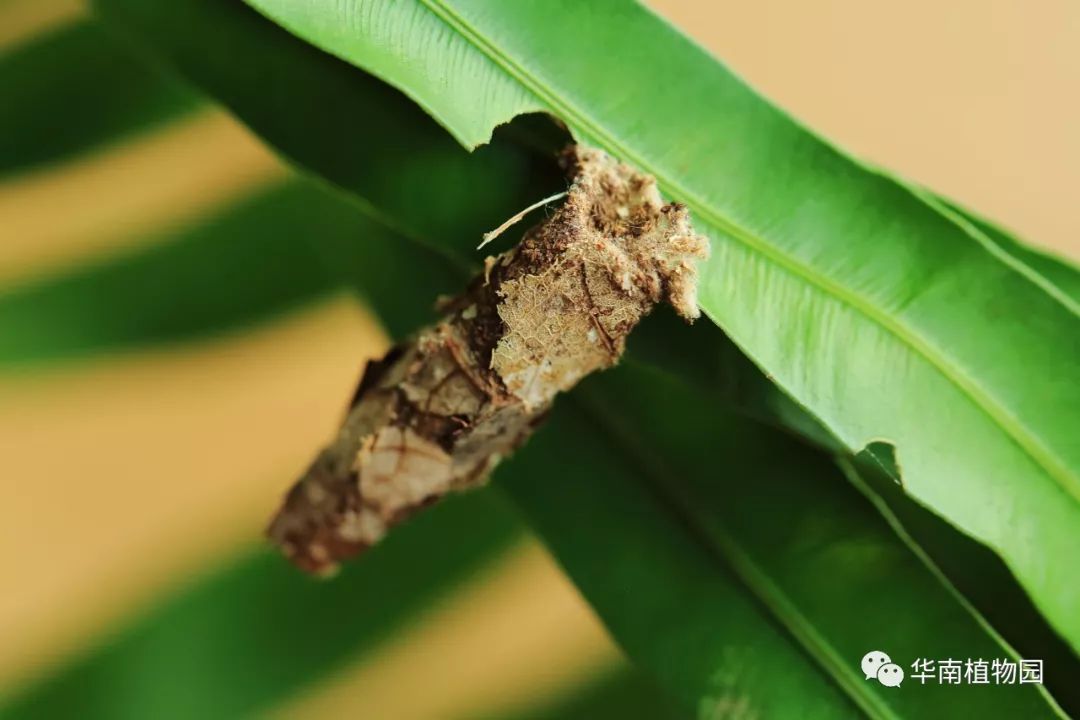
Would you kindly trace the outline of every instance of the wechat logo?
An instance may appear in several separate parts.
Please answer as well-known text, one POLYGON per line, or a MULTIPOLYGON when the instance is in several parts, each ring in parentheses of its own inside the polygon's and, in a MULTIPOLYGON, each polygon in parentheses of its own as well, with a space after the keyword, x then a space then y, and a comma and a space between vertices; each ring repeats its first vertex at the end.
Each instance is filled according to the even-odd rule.
POLYGON ((883 685, 889 687, 899 687, 905 678, 904 670, 898 665, 892 662, 891 658, 884 652, 875 650, 864 655, 861 662, 861 668, 867 680, 875 679, 883 685))

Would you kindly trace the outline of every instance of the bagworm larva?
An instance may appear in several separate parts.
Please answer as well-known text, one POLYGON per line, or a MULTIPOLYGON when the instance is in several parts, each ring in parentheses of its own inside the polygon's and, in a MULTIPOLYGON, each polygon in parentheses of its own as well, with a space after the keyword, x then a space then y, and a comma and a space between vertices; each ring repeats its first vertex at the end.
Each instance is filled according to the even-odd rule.
POLYGON ((496 464, 522 444, 543 420, 557 393, 568 390, 589 373, 614 365, 623 353, 627 336, 656 303, 667 302, 688 321, 697 316, 697 263, 708 254, 707 240, 693 231, 685 206, 663 203, 654 179, 593 149, 575 145, 562 154, 571 182, 564 204, 528 231, 518 246, 486 261, 484 269, 460 296, 443 304, 443 319, 393 348, 381 361, 369 363, 342 428, 289 493, 267 532, 296 566, 321 573, 379 541, 395 525, 450 492, 484 484, 496 464))

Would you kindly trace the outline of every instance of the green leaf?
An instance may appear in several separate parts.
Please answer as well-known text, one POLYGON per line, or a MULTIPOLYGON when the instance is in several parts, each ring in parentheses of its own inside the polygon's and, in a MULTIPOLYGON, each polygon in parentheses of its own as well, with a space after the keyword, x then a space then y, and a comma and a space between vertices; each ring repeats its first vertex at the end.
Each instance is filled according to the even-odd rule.
POLYGON ((638 673, 625 668, 621 668, 566 697, 560 697, 528 711, 506 715, 494 716, 485 720, 591 720, 625 720, 629 718, 648 718, 652 720, 674 720, 693 717, 691 713, 676 707, 656 690, 649 681, 638 673))
POLYGON ((361 279, 367 295, 378 295, 397 307, 386 319, 388 331, 399 336, 434 318, 433 299, 439 294, 455 291, 462 275, 444 257, 413 245, 335 193, 306 182, 292 181, 261 193, 192 226, 166 234, 147 247, 0 291, 0 366, 24 366, 158 344, 184 342, 238 330, 310 303, 361 279), (380 249, 377 255, 349 252, 350 248, 370 248, 373 244, 380 249), (407 292, 408 282, 427 289, 423 294, 407 292))
POLYGON ((936 198, 937 202, 960 217, 1002 250, 1032 270, 1053 286, 1073 303, 1080 304, 1080 268, 1066 258, 1056 256, 1048 251, 1038 249, 1013 236, 1010 232, 979 216, 951 201, 936 198))
POLYGON ((348 205, 310 187, 294 183, 268 190, 193 226, 163 235, 159 242, 146 247, 0 292, 0 364, 36 363, 157 343, 182 341, 232 330, 313 300, 340 286, 305 239, 311 232, 348 241, 385 230, 355 213, 348 205))
MULTIPOLYGON (((1069 711, 1080 707, 1080 690, 1072 680, 1080 673, 1080 658, 1048 625, 997 555, 956 529, 902 492, 890 447, 874 443, 853 462, 841 460, 844 471, 859 490, 865 494, 902 539, 946 585, 953 587, 1023 657, 1044 659, 1046 688, 1069 711)), ((631 340, 631 358, 642 359, 676 373, 711 401, 719 402, 772 427, 794 429, 823 448, 833 452, 841 451, 835 439, 811 416, 776 387, 720 333, 686 332, 674 316, 666 313, 640 326, 631 340)))
POLYGON ((999 558, 985 547, 959 532, 938 516, 907 497, 891 473, 882 466, 881 457, 888 454, 889 449, 872 446, 852 460, 841 460, 841 467, 855 485, 861 489, 902 538, 952 587, 977 609, 980 615, 1024 657, 1043 659, 1046 688, 1065 710, 1074 714, 1080 707, 1080 689, 1073 679, 1080 675, 1080 660, 1070 647, 1049 627, 999 558))
MULTIPOLYGON (((1080 689, 1073 680, 1080 672, 1080 657, 1050 628, 999 556, 953 527, 903 492, 891 446, 873 442, 854 462, 842 461, 845 473, 866 494, 903 539, 947 584, 956 589, 999 634, 1024 657, 1044 659, 1046 687, 1066 710, 1080 709, 1080 689)), ((833 436, 818 421, 770 381, 720 333, 691 335, 677 332, 670 316, 662 323, 647 323, 634 337, 633 354, 672 370, 741 412, 773 426, 790 428, 824 448, 837 452, 842 450, 833 436)), ((948 201, 935 198, 968 221, 1003 250, 1024 261, 1076 301, 1080 301, 1080 272, 1066 261, 1038 251, 1003 230, 948 201)))
POLYGON ((484 491, 466 497, 451 499, 401 529, 330 583, 305 577, 275 555, 260 552, 208 578, 160 606, 78 660, 0 706, 0 718, 78 718, 110 720, 217 718, 228 719, 259 714, 306 686, 372 650, 415 617, 416 613, 465 579, 521 535, 520 526, 503 501, 484 491))
MULTIPOLYGON (((713 567, 712 583, 732 572, 731 587, 758 609, 759 619, 736 618, 762 640, 755 651, 784 654, 769 645, 762 622, 786 631, 779 636, 799 650, 821 675, 819 682, 836 684, 865 713, 873 717, 950 716, 978 708, 989 716, 1054 715, 1034 688, 921 686, 909 679, 900 693, 865 680, 858 668, 863 653, 882 648, 909 671, 915 658, 1005 657, 1012 655, 899 540, 871 505, 847 484, 828 457, 764 427, 719 411, 686 387, 658 373, 624 366, 590 382, 587 406, 602 429, 542 434, 523 453, 575 459, 547 479, 519 469, 502 479, 632 657, 646 657, 669 687, 681 685, 684 699, 700 701, 717 693, 716 678, 741 663, 717 654, 740 652, 741 631, 711 627, 695 616, 698 590, 685 592, 671 575, 685 549, 662 560, 656 556, 667 539, 685 533, 713 567), (605 447, 604 458, 579 463, 578 458, 594 458, 605 447), (686 695, 686 685, 699 688, 696 695, 686 695)), ((796 709, 756 708, 763 695, 806 699, 799 690, 776 683, 784 675, 772 670, 772 690, 749 683, 741 692, 763 717, 801 715, 796 709)), ((752 667, 768 667, 769 660, 759 656, 752 667)))
POLYGON ((137 61, 94 23, 82 21, 63 26, 20 46, 0 58, 0 164, 0 176, 60 161, 94 148, 136 130, 141 130, 185 114, 197 106, 197 97, 178 84, 165 81, 156 71, 137 61))
POLYGON ((472 0, 417 0, 397 3, 254 0, 250 3, 300 36, 400 87, 468 147, 487 141, 494 127, 523 112, 546 110, 560 117, 581 141, 600 146, 656 176, 668 195, 687 204, 714 244, 701 295, 702 307, 771 378, 809 409, 853 452, 882 437, 896 446, 907 492, 1001 553, 1050 620, 1076 647, 1080 647, 1080 591, 1067 562, 1080 542, 1080 448, 1074 437, 1080 418, 1080 383, 1075 382, 1080 333, 1077 311, 977 234, 970 234, 903 185, 858 165, 762 101, 714 59, 638 5, 528 2, 498 5, 472 0))
POLYGON ((722 708, 743 709, 748 716, 837 718, 859 716, 856 708, 832 682, 809 661, 743 588, 722 562, 713 556, 678 516, 667 512, 623 447, 610 441, 595 423, 565 403, 558 405, 552 422, 500 471, 497 482, 506 487, 628 654, 657 677, 661 686, 701 716, 723 716, 722 708))

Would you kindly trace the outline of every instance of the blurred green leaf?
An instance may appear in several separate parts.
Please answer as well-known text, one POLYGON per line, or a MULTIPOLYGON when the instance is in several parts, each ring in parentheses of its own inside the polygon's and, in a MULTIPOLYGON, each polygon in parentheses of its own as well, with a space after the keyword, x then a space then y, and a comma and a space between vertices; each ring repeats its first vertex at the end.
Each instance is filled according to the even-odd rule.
POLYGON ((627 653, 687 708, 704 717, 743 714, 748 716, 826 718, 860 716, 857 706, 814 664, 741 585, 722 559, 716 557, 678 514, 666 511, 663 497, 645 482, 635 458, 569 402, 558 403, 552 421, 498 472, 497 482, 510 492, 627 653))
POLYGON ((864 452, 852 460, 840 461, 844 471, 855 485, 860 488, 897 532, 952 587, 1023 657, 1043 659, 1044 663, 1044 683, 1049 692, 1066 711, 1073 715, 1080 710, 1080 688, 1074 680, 1080 676, 1080 659, 1068 644, 1051 629, 999 557, 971 538, 959 532, 940 517, 908 497, 894 478, 880 463, 881 456, 890 450, 872 446, 876 453, 864 452))
POLYGON ((264 712, 305 686, 379 647, 435 599, 451 591, 522 535, 514 514, 488 490, 451 499, 416 519, 329 582, 306 577, 275 555, 261 552, 184 590, 78 660, 7 701, 0 709, 0 718, 115 720, 230 719, 264 712))
MULTIPOLYGON (((868 501, 844 481, 828 456, 759 425, 720 411, 699 394, 657 372, 625 366, 590 381, 584 399, 593 421, 579 420, 539 435, 522 451, 522 457, 568 458, 544 476, 514 459, 501 479, 631 656, 647 663, 664 685, 705 714, 715 698, 739 699, 763 717, 805 716, 811 706, 824 715, 844 714, 844 700, 811 699, 805 686, 786 684, 799 678, 838 690, 870 717, 951 716, 969 711, 995 717, 1055 715, 1036 688, 920 685, 909 678, 900 691, 864 679, 858 665, 864 653, 878 648, 887 652, 909 672, 915 658, 1004 658, 1012 655, 894 534, 868 501), (718 584, 727 588, 724 598, 707 595, 718 584), (795 660, 785 659, 792 650, 805 668, 794 673, 795 660), (671 547, 676 538, 686 538, 687 547, 671 547)), ((565 405, 558 410, 556 424, 567 422, 565 405)))
POLYGON ((694 713, 671 704, 646 678, 628 668, 620 667, 615 671, 565 697, 558 697, 540 707, 524 712, 489 717, 483 720, 628 720, 634 718, 646 718, 650 720, 675 720, 694 717, 694 713))
POLYGON ((295 183, 266 191, 192 227, 166 234, 161 242, 114 257, 106 257, 57 276, 47 276, 0 293, 0 363, 23 363, 84 355, 154 343, 175 342, 234 329, 326 294, 337 284, 305 239, 310 234, 338 236, 351 242, 369 232, 386 232, 340 202, 313 188, 295 183))
POLYGON ((178 84, 164 80, 157 71, 138 61, 92 22, 82 21, 70 23, 19 46, 0 57, 0 167, 0 176, 61 160, 189 112, 199 104, 196 96, 178 84))
POLYGON ((897 447, 907 492, 998 551, 1062 635, 1080 648, 1080 588, 1067 562, 1080 542, 1080 446, 1073 437, 1080 422, 1080 383, 1075 382, 1080 346, 1080 319, 1072 302, 1050 293, 1019 266, 931 207, 909 188, 852 162, 760 99, 710 56, 639 5, 527 2, 494 6, 474 0, 416 0, 379 6, 367 0, 297 3, 280 0, 248 1, 302 38, 400 87, 469 148, 487 141, 494 127, 522 113, 548 111, 561 118, 581 141, 606 149, 655 176, 668 195, 689 205, 698 227, 713 238, 713 255, 702 276, 701 307, 777 382, 814 413, 853 452, 882 437, 897 447))
MULTIPOLYGON (((1045 682, 1049 691, 1066 710, 1080 711, 1080 689, 1072 679, 1080 675, 1080 658, 1048 625, 1001 559, 986 547, 962 533, 904 493, 890 447, 876 442, 852 461, 842 460, 844 471, 859 490, 865 494, 902 539, 946 585, 952 586, 1021 656, 1045 660, 1045 682)), ((803 409, 767 380, 720 332, 687 332, 675 315, 664 313, 643 324, 631 339, 631 359, 643 359, 693 384, 707 401, 720 403, 775 428, 791 428, 830 452, 841 452, 838 442, 803 409)))
POLYGON ((334 193, 295 180, 262 193, 192 227, 166 234, 160 243, 0 292, 0 364, 23 364, 88 355, 151 344, 202 338, 262 321, 345 287, 340 273, 347 267, 350 281, 362 278, 368 293, 382 293, 396 301, 399 311, 388 320, 388 330, 399 335, 432 318, 435 293, 454 291, 459 275, 441 258, 414 247, 334 193), (377 263, 369 256, 351 260, 335 250, 332 264, 320 252, 320 248, 368 247, 373 242, 381 248, 377 263), (429 291, 421 294, 403 292, 406 276, 429 291))

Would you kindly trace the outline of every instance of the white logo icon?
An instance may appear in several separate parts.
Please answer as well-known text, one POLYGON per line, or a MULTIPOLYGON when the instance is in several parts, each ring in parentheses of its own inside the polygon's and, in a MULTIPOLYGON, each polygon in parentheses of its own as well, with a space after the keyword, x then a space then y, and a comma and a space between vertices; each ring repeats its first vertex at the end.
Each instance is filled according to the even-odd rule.
POLYGON ((872 679, 877 677, 877 673, 881 666, 892 663, 891 659, 886 653, 879 651, 872 651, 864 655, 861 662, 861 668, 867 680, 872 679))
POLYGON ((887 663, 879 668, 877 676, 878 681, 883 685, 889 687, 899 687, 905 676, 904 670, 899 665, 892 663, 887 663))
POLYGON ((905 676, 904 671, 899 665, 895 664, 887 654, 881 651, 872 651, 864 655, 861 662, 861 668, 867 680, 876 679, 883 685, 889 687, 899 687, 905 676))

